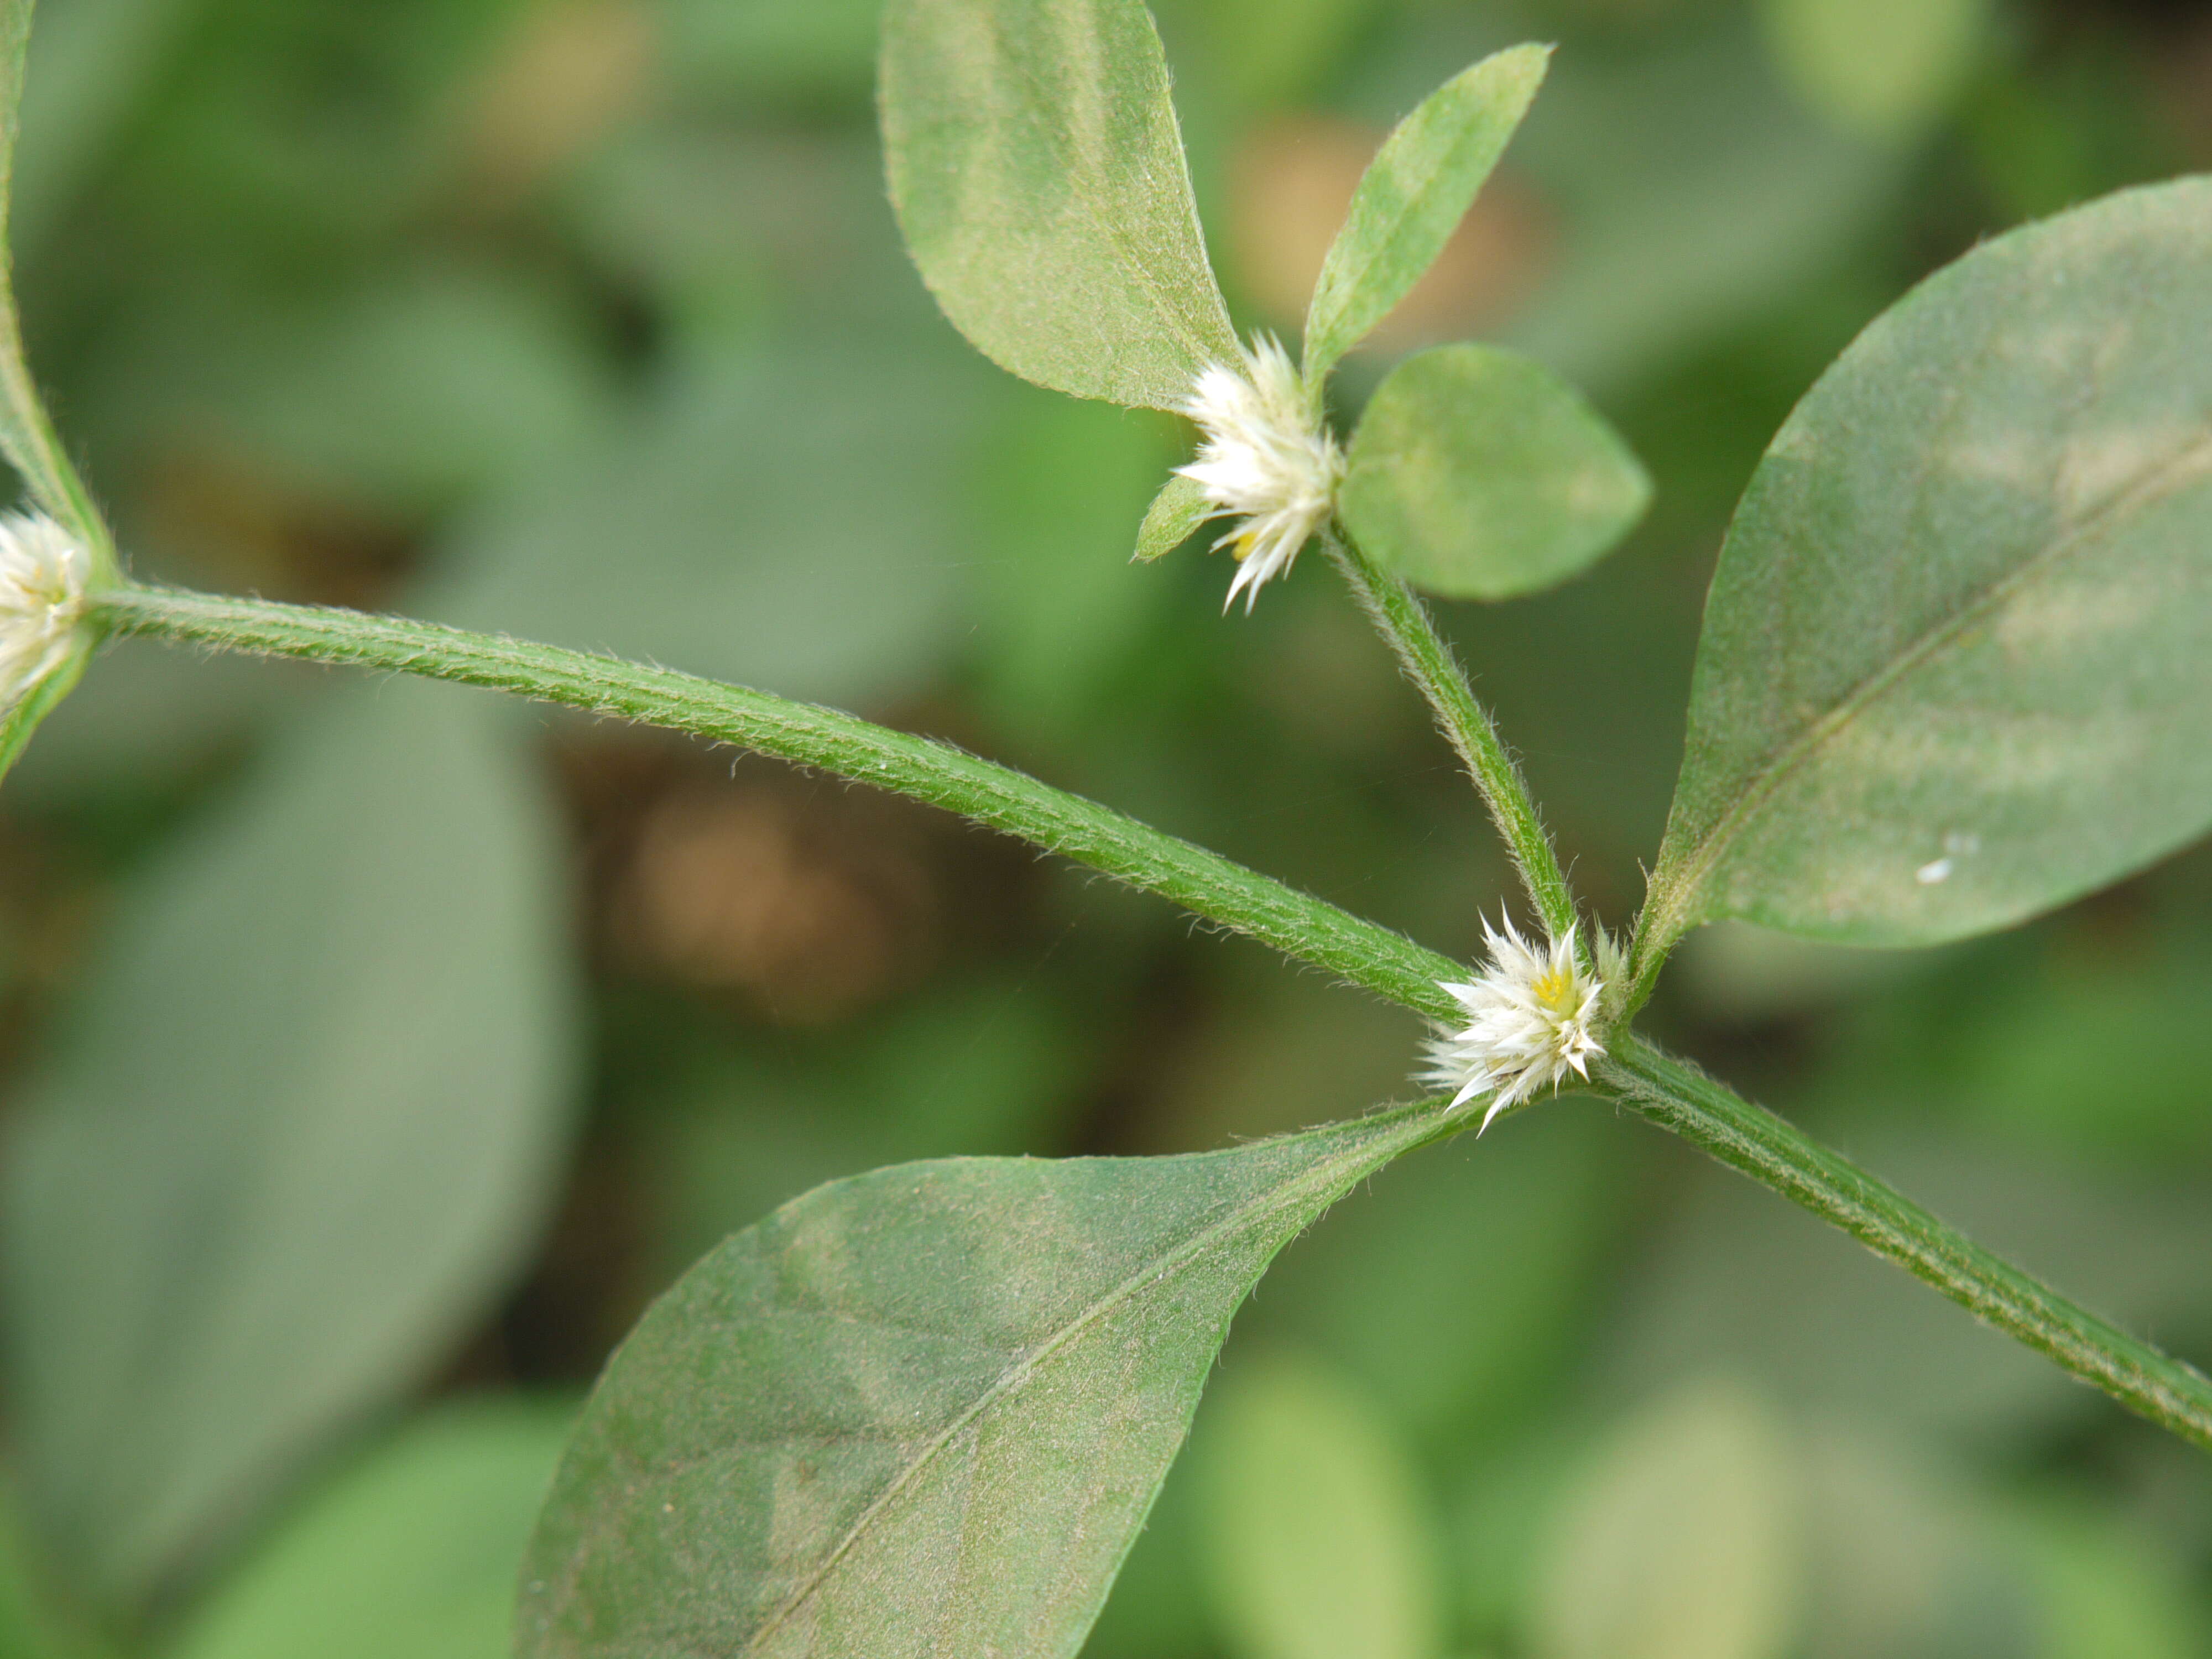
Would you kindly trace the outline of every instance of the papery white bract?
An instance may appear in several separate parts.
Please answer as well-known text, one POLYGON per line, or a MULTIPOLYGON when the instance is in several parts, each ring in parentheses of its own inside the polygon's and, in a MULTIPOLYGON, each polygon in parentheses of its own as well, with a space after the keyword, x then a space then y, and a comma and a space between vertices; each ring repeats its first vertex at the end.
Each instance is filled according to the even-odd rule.
POLYGON ((1455 1091, 1454 1109, 1487 1091, 1494 1095, 1481 1127, 1548 1085, 1556 1089, 1570 1071, 1586 1079, 1588 1060, 1605 1052, 1593 1030, 1605 982, 1586 972, 1575 949, 1574 928, 1544 946, 1529 942, 1506 920, 1502 933, 1484 921, 1491 962, 1472 983, 1443 985, 1468 1016, 1465 1025, 1443 1026, 1425 1048, 1427 1065, 1419 1080, 1455 1091))
POLYGON ((1213 364, 1202 370, 1183 409, 1200 428, 1197 459, 1177 471, 1198 483, 1210 506, 1206 517, 1236 515, 1242 520, 1214 544, 1234 547, 1241 566, 1230 588, 1227 604, 1244 592, 1249 612, 1258 587, 1285 570, 1331 514, 1345 470, 1344 455, 1333 436, 1311 416, 1299 374, 1277 340, 1261 335, 1245 350, 1241 367, 1213 364))
POLYGON ((0 715, 14 708, 68 659, 82 613, 92 562, 87 550, 52 520, 38 514, 0 514, 0 715))

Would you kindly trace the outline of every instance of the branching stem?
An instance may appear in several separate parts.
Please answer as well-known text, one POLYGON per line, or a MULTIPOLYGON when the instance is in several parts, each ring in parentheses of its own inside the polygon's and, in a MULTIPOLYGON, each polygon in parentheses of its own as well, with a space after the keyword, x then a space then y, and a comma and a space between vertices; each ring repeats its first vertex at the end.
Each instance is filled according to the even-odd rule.
MULTIPOLYGON (((927 800, 1142 888, 1431 1018, 1449 1018, 1455 1006, 1437 984, 1458 965, 1395 933, 1106 808, 939 742, 890 730, 833 710, 611 658, 394 617, 147 587, 123 587, 100 596, 100 618, 108 628, 248 653, 346 664, 479 685, 740 745, 927 800)), ((1784 1121, 1623 1030, 1593 1075, 1599 1090, 1826 1219, 2154 1422, 2212 1449, 2212 1381, 2102 1321, 1987 1251, 1784 1121)), ((1472 723, 1451 732, 1476 775, 1522 862, 1547 927, 1572 921, 1572 902, 1516 773, 1417 604, 1346 550, 1342 557, 1366 602, 1393 620, 1393 644, 1438 675, 1440 719, 1456 682, 1472 723)))
MULTIPOLYGON (((1551 937, 1561 937, 1577 920, 1574 897, 1527 787, 1488 713, 1476 698, 1463 671, 1420 599, 1396 578, 1379 569, 1352 544, 1333 531, 1324 535, 1324 544, 1344 574, 1360 605, 1393 649, 1404 672, 1427 700, 1439 728, 1457 752, 1480 793, 1514 860, 1535 909, 1551 937)), ((1589 960, 1589 939, 1577 934, 1577 947, 1589 960)))

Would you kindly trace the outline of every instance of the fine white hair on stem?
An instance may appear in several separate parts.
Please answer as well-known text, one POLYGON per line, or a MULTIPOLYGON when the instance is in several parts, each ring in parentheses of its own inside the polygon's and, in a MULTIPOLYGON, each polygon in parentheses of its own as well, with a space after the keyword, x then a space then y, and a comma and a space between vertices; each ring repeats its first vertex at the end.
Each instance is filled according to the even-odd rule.
POLYGON ((82 613, 92 562, 85 547, 44 514, 11 512, 0 514, 0 714, 14 709, 68 659, 82 613))
POLYGON ((1214 545, 1232 547, 1240 563, 1224 608, 1243 592, 1249 613, 1259 586, 1285 571, 1333 512, 1345 465, 1340 447, 1311 414, 1300 374, 1278 341, 1262 335, 1243 351, 1241 365, 1211 364, 1200 372, 1182 409, 1197 424, 1201 436, 1195 459, 1177 471, 1200 486, 1208 505, 1207 517, 1234 516, 1239 520, 1214 545))
POLYGON ((1454 1110, 1486 1091, 1492 1097, 1480 1127, 1548 1086, 1556 1090, 1571 1071, 1586 1080, 1589 1059, 1606 1052, 1593 1030, 1605 984, 1583 967, 1572 928, 1546 944, 1531 943, 1506 920, 1501 932, 1484 921, 1491 961, 1470 983, 1442 983, 1467 1015, 1464 1023, 1439 1026, 1437 1035, 1425 1045, 1421 1082, 1455 1091, 1454 1110))

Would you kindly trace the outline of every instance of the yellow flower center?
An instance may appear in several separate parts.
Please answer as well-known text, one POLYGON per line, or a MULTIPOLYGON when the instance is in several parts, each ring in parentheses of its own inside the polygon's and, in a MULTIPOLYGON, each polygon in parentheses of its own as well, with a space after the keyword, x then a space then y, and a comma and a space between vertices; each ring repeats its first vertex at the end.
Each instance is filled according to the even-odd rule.
POLYGON ((1577 976, 1571 963, 1548 969, 1534 981, 1531 988, 1535 1000, 1548 1011, 1564 1016, 1571 1014, 1578 1009, 1581 999, 1577 994, 1577 976))

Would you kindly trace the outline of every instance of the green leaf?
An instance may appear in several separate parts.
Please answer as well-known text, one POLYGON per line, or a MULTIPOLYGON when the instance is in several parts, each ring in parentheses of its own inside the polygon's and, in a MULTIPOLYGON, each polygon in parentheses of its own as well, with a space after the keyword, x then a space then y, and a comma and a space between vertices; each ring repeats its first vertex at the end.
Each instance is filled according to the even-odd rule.
POLYGON ((1518 128, 1546 74, 1551 48, 1526 44, 1495 54, 1462 72, 1424 100, 1389 136, 1358 185, 1345 222, 1329 250, 1311 300, 1304 330, 1304 373, 1316 386, 1341 356, 1387 317, 1435 260, 1518 128))
POLYGON ((1273 1254, 1362 1176, 1456 1123, 1419 1106, 1224 1152, 1151 1159, 961 1159, 898 1166, 817 1188, 725 1243, 650 1310, 608 1367, 566 1457, 526 1563, 518 1656, 586 1656, 867 1654, 872 1659, 958 1653, 1033 1659, 1076 1654, 1177 1448, 1232 1313, 1273 1254))
POLYGON ((510 1647, 514 1585, 524 1550, 574 1416, 568 1407, 503 1400, 444 1407, 406 1426, 374 1453, 318 1492, 192 1618, 169 1657, 173 1659, 504 1659, 510 1647))
POLYGON ((1804 1569, 1798 1529, 1802 1481, 1787 1432, 1757 1397, 1724 1382, 1694 1384, 1642 1410, 1604 1443, 1555 1518, 1534 1595, 1534 1650, 1551 1659, 1781 1659, 1790 1649, 1804 1569))
POLYGON ((1434 1659, 1439 1651, 1445 1611, 1437 1565, 1437 1528, 1407 1455, 1370 1401, 1317 1366, 1285 1357, 1229 1380, 1210 1409, 1196 1452, 1212 1594, 1228 1647, 1240 1659, 1434 1659))
POLYGON ((1206 518, 1210 507, 1202 488, 1194 480, 1178 473, 1171 475, 1155 497, 1140 524, 1133 557, 1143 562, 1155 560, 1181 546, 1206 518))
POLYGON ((1376 389, 1353 439, 1340 510, 1346 524, 1370 558, 1418 586, 1445 597, 1498 600, 1539 591, 1580 571, 1611 549, 1639 520, 1650 497, 1649 477, 1625 442, 1578 392, 1540 364, 1496 347, 1464 343, 1431 349, 1401 362, 1376 389))
POLYGON ((1698 921, 1724 915, 1851 944, 1926 945, 2003 927, 2094 889, 2197 837, 2212 820, 2212 611, 2199 601, 2212 568, 2212 181, 2196 179, 2126 192, 1986 244, 1924 283, 1868 329, 1797 407, 1754 476, 1718 562, 1694 675, 1686 755, 1642 933, 1646 961, 1698 921))
POLYGON ((8 1351, 27 1496, 46 1536, 79 1586, 108 1604, 136 1602, 176 1582, 281 1489, 333 1430, 416 1382, 507 1285, 544 1212, 566 1150, 573 1024, 562 865, 547 812, 479 695, 400 681, 357 687, 292 732, 226 811, 148 874, 122 906, 114 937, 55 1065, 12 1124, 3 1192, 8 1351))
POLYGON ((1142 0, 893 0, 884 14, 880 82, 881 115, 891 195, 915 263, 947 315, 978 349, 1013 374, 1073 395, 1175 410, 1207 363, 1237 362, 1237 345, 1205 252, 1160 42, 1142 0))
POLYGON ((33 0, 0 0, 0 449, 23 479, 36 503, 93 552, 96 585, 114 580, 112 542, 61 445, 37 392, 25 359, 5 241, 33 0))
POLYGON ((0 777, 4 777, 18 760, 45 717, 75 688, 92 653, 95 642, 80 628, 78 641, 68 657, 15 702, 0 710, 0 777))

